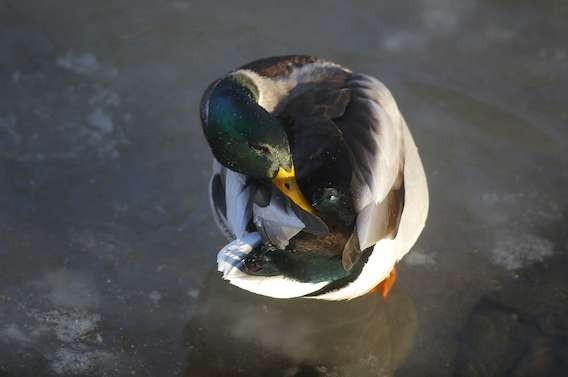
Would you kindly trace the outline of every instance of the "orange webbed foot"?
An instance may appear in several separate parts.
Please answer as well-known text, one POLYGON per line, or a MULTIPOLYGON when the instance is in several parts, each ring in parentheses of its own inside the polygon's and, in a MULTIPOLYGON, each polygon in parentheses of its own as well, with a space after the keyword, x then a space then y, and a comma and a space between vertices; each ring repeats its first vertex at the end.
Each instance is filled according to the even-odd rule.
POLYGON ((370 291, 372 293, 376 292, 382 296, 382 298, 386 300, 392 289, 396 281, 396 269, 393 267, 392 271, 389 274, 385 279, 370 291))

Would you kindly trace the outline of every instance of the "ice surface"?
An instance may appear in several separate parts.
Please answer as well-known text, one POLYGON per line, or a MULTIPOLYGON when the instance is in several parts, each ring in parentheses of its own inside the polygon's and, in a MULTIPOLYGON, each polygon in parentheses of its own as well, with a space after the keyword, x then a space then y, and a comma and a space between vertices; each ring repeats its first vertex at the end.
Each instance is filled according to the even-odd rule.
POLYGON ((95 56, 91 53, 77 53, 69 51, 63 56, 56 59, 57 65, 64 68, 79 74, 90 74, 95 72, 99 69, 99 65, 95 56))
POLYGON ((301 4, 253 2, 200 3, 183 1, 91 2, 5 1, 0 8, 0 364, 1 376, 155 376, 176 375, 201 376, 411 376, 491 376, 507 371, 521 375, 566 375, 568 264, 568 155, 567 62, 568 7, 558 1, 480 1, 423 0, 416 2, 305 2, 301 4), (263 56, 301 52, 319 55, 380 78, 392 91, 419 147, 430 185, 431 209, 426 229, 414 249, 401 264, 391 301, 368 296, 345 304, 271 300, 229 286, 216 272, 215 254, 225 243, 208 213, 207 186, 211 156, 199 125, 198 102, 208 83, 238 65, 263 56))

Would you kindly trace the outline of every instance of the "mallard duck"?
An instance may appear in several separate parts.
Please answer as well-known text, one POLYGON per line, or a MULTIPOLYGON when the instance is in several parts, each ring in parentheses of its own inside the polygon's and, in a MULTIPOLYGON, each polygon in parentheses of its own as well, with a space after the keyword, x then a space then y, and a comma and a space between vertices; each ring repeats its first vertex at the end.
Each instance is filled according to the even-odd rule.
POLYGON ((217 255, 218 269, 231 284, 258 294, 278 298, 305 297, 330 300, 351 299, 376 290, 386 297, 395 279, 395 264, 410 250, 424 227, 428 209, 428 192, 425 174, 415 143, 391 93, 380 81, 368 75, 356 73, 338 64, 311 56, 292 55, 266 58, 254 61, 230 72, 210 85, 201 99, 200 114, 204 134, 214 156, 210 192, 211 207, 216 223, 230 241, 217 255))

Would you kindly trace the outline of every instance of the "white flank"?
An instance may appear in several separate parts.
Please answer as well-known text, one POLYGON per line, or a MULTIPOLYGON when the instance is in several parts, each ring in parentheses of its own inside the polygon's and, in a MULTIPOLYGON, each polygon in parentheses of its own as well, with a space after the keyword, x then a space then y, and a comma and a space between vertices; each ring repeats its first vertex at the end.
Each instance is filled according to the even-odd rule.
POLYGON ((370 291, 387 277, 393 268, 398 259, 398 253, 396 247, 396 241, 383 239, 374 246, 373 251, 362 271, 355 281, 337 290, 328 292, 321 295, 311 297, 309 298, 328 300, 345 300, 354 298, 362 295, 370 291))

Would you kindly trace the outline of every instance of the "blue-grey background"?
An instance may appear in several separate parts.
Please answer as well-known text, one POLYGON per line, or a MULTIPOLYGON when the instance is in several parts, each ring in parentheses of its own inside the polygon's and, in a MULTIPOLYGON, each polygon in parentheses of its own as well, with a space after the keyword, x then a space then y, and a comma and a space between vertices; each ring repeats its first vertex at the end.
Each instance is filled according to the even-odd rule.
POLYGON ((0 0, 0 376, 444 376, 564 376, 568 371, 568 282, 567 272, 568 225, 568 4, 562 0, 524 1, 465 0, 272 2, 159 0, 75 1, 0 0), (314 54, 378 77, 391 88, 419 146, 430 184, 431 210, 424 234, 399 268, 399 279, 388 301, 370 295, 347 303, 270 300, 229 287, 215 274, 215 254, 225 242, 211 220, 206 196, 211 154, 201 134, 197 108, 201 93, 209 82, 231 69, 259 57, 295 53, 314 54))

